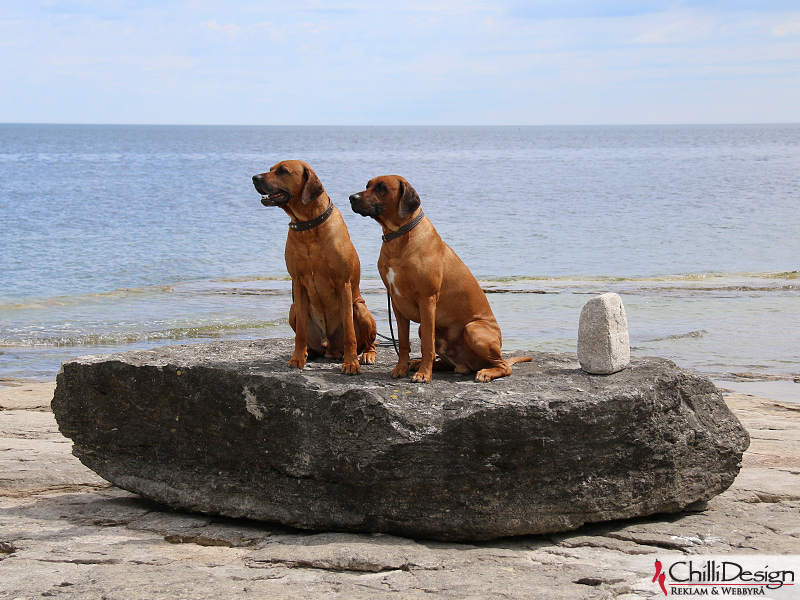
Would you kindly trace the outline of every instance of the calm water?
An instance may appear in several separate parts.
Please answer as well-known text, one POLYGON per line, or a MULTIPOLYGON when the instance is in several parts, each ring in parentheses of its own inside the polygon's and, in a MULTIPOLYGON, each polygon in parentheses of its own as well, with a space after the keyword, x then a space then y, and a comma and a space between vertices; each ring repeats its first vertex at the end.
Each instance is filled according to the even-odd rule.
POLYGON ((420 193, 427 216, 485 286, 503 331, 506 349, 574 350, 580 307, 595 293, 614 290, 624 298, 635 353, 665 356, 685 366, 720 376, 741 370, 800 378, 800 125, 730 126, 454 128, 352 127, 195 127, 0 125, 0 376, 53 378, 63 360, 77 355, 221 338, 250 338, 291 335, 286 319, 290 298, 283 256, 287 218, 281 210, 264 208, 249 179, 285 157, 309 162, 342 212, 362 261, 364 297, 387 334, 385 298, 375 265, 381 241, 378 225, 349 211, 347 197, 377 174, 403 174, 420 193))

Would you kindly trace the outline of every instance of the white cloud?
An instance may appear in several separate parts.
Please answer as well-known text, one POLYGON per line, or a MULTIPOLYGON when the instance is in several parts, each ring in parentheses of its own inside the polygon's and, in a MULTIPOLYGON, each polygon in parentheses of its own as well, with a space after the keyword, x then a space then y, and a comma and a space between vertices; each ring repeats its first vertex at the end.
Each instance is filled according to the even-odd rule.
POLYGON ((786 23, 776 26, 772 31, 772 35, 781 37, 791 35, 800 34, 800 21, 790 23, 786 23))
POLYGON ((273 21, 251 23, 241 26, 235 23, 220 24, 216 18, 198 23, 198 29, 220 34, 224 34, 229 41, 241 41, 245 42, 266 35, 274 40, 282 42, 296 40, 298 36, 323 37, 334 29, 337 25, 326 20, 315 21, 302 21, 294 22, 290 20, 277 22, 273 21))
POLYGON ((716 24, 714 19, 700 16, 674 16, 668 13, 663 17, 666 21, 634 37, 632 42, 643 44, 682 44, 707 39, 712 35, 716 24))
POLYGON ((238 37, 244 30, 243 28, 231 23, 224 25, 219 24, 216 19, 211 19, 208 21, 199 23, 199 27, 202 29, 207 29, 213 31, 223 32, 233 37, 238 37))

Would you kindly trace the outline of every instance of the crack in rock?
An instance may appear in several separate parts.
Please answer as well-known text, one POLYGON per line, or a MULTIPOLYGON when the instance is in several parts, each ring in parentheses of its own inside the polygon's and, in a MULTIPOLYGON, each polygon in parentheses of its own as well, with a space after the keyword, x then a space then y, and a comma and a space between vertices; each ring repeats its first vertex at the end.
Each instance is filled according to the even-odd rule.
POLYGON ((610 532, 605 535, 613 539, 632 542, 639 545, 648 546, 673 550, 678 550, 685 553, 691 553, 690 549, 697 545, 702 544, 702 540, 677 536, 671 536, 667 537, 654 534, 657 537, 652 537, 635 534, 630 534, 615 532, 610 532))
POLYGON ((119 564, 123 561, 116 559, 57 559, 40 558, 34 559, 38 562, 51 563, 85 565, 112 565, 119 564))
POLYGON ((202 546, 210 546, 233 547, 234 545, 231 541, 217 538, 208 537, 200 535, 186 535, 175 534, 165 536, 164 540, 170 543, 175 544, 193 543, 202 546))
POLYGON ((262 568, 278 565, 290 568, 320 569, 330 571, 340 571, 375 573, 390 571, 439 570, 443 568, 434 552, 413 542, 392 537, 380 537, 365 541, 357 535, 337 534, 322 534, 305 538, 298 543, 289 544, 273 543, 252 553, 247 560, 247 566, 253 568, 262 568))
MULTIPOLYGON (((351 572, 384 573, 396 571, 410 571, 415 566, 407 562, 396 566, 383 565, 379 563, 366 562, 355 559, 346 559, 339 561, 315 560, 292 560, 275 558, 265 561, 257 561, 272 565, 280 565, 288 568, 311 569, 316 569, 335 572, 351 572)), ((250 564, 248 566, 259 568, 258 566, 250 564)))

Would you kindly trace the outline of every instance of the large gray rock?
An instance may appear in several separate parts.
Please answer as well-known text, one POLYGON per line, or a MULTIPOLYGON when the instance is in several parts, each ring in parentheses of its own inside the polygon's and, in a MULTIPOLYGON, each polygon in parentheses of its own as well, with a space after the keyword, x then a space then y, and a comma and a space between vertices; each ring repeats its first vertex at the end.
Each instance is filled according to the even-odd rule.
POLYGON ((516 365, 513 375, 484 385, 454 374, 435 372, 433 383, 422 385, 388 377, 395 356, 381 347, 378 364, 355 378, 341 376, 336 361, 311 361, 302 372, 285 367, 293 345, 290 340, 220 342, 79 358, 63 364, 52 405, 62 433, 73 439, 75 456, 114 485, 176 508, 277 522, 308 529, 393 533, 406 536, 447 540, 473 540, 570 530, 586 523, 677 511, 721 493, 733 482, 750 439, 711 382, 659 358, 636 359, 627 370, 598 379, 581 371, 575 354, 530 353, 534 362, 516 365))

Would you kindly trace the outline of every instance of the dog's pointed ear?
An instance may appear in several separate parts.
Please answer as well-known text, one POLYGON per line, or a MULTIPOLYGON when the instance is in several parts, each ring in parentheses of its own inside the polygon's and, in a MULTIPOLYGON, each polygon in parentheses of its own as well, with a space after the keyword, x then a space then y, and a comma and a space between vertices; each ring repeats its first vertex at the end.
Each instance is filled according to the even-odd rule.
POLYGON ((401 219, 405 219, 414 213, 421 204, 419 196, 413 187, 405 181, 401 180, 400 183, 400 190, 401 194, 398 206, 398 217, 401 219))
POLYGON ((311 168, 306 166, 304 169, 304 174, 306 181, 302 193, 302 201, 303 205, 307 205, 324 192, 324 189, 317 175, 311 168))

